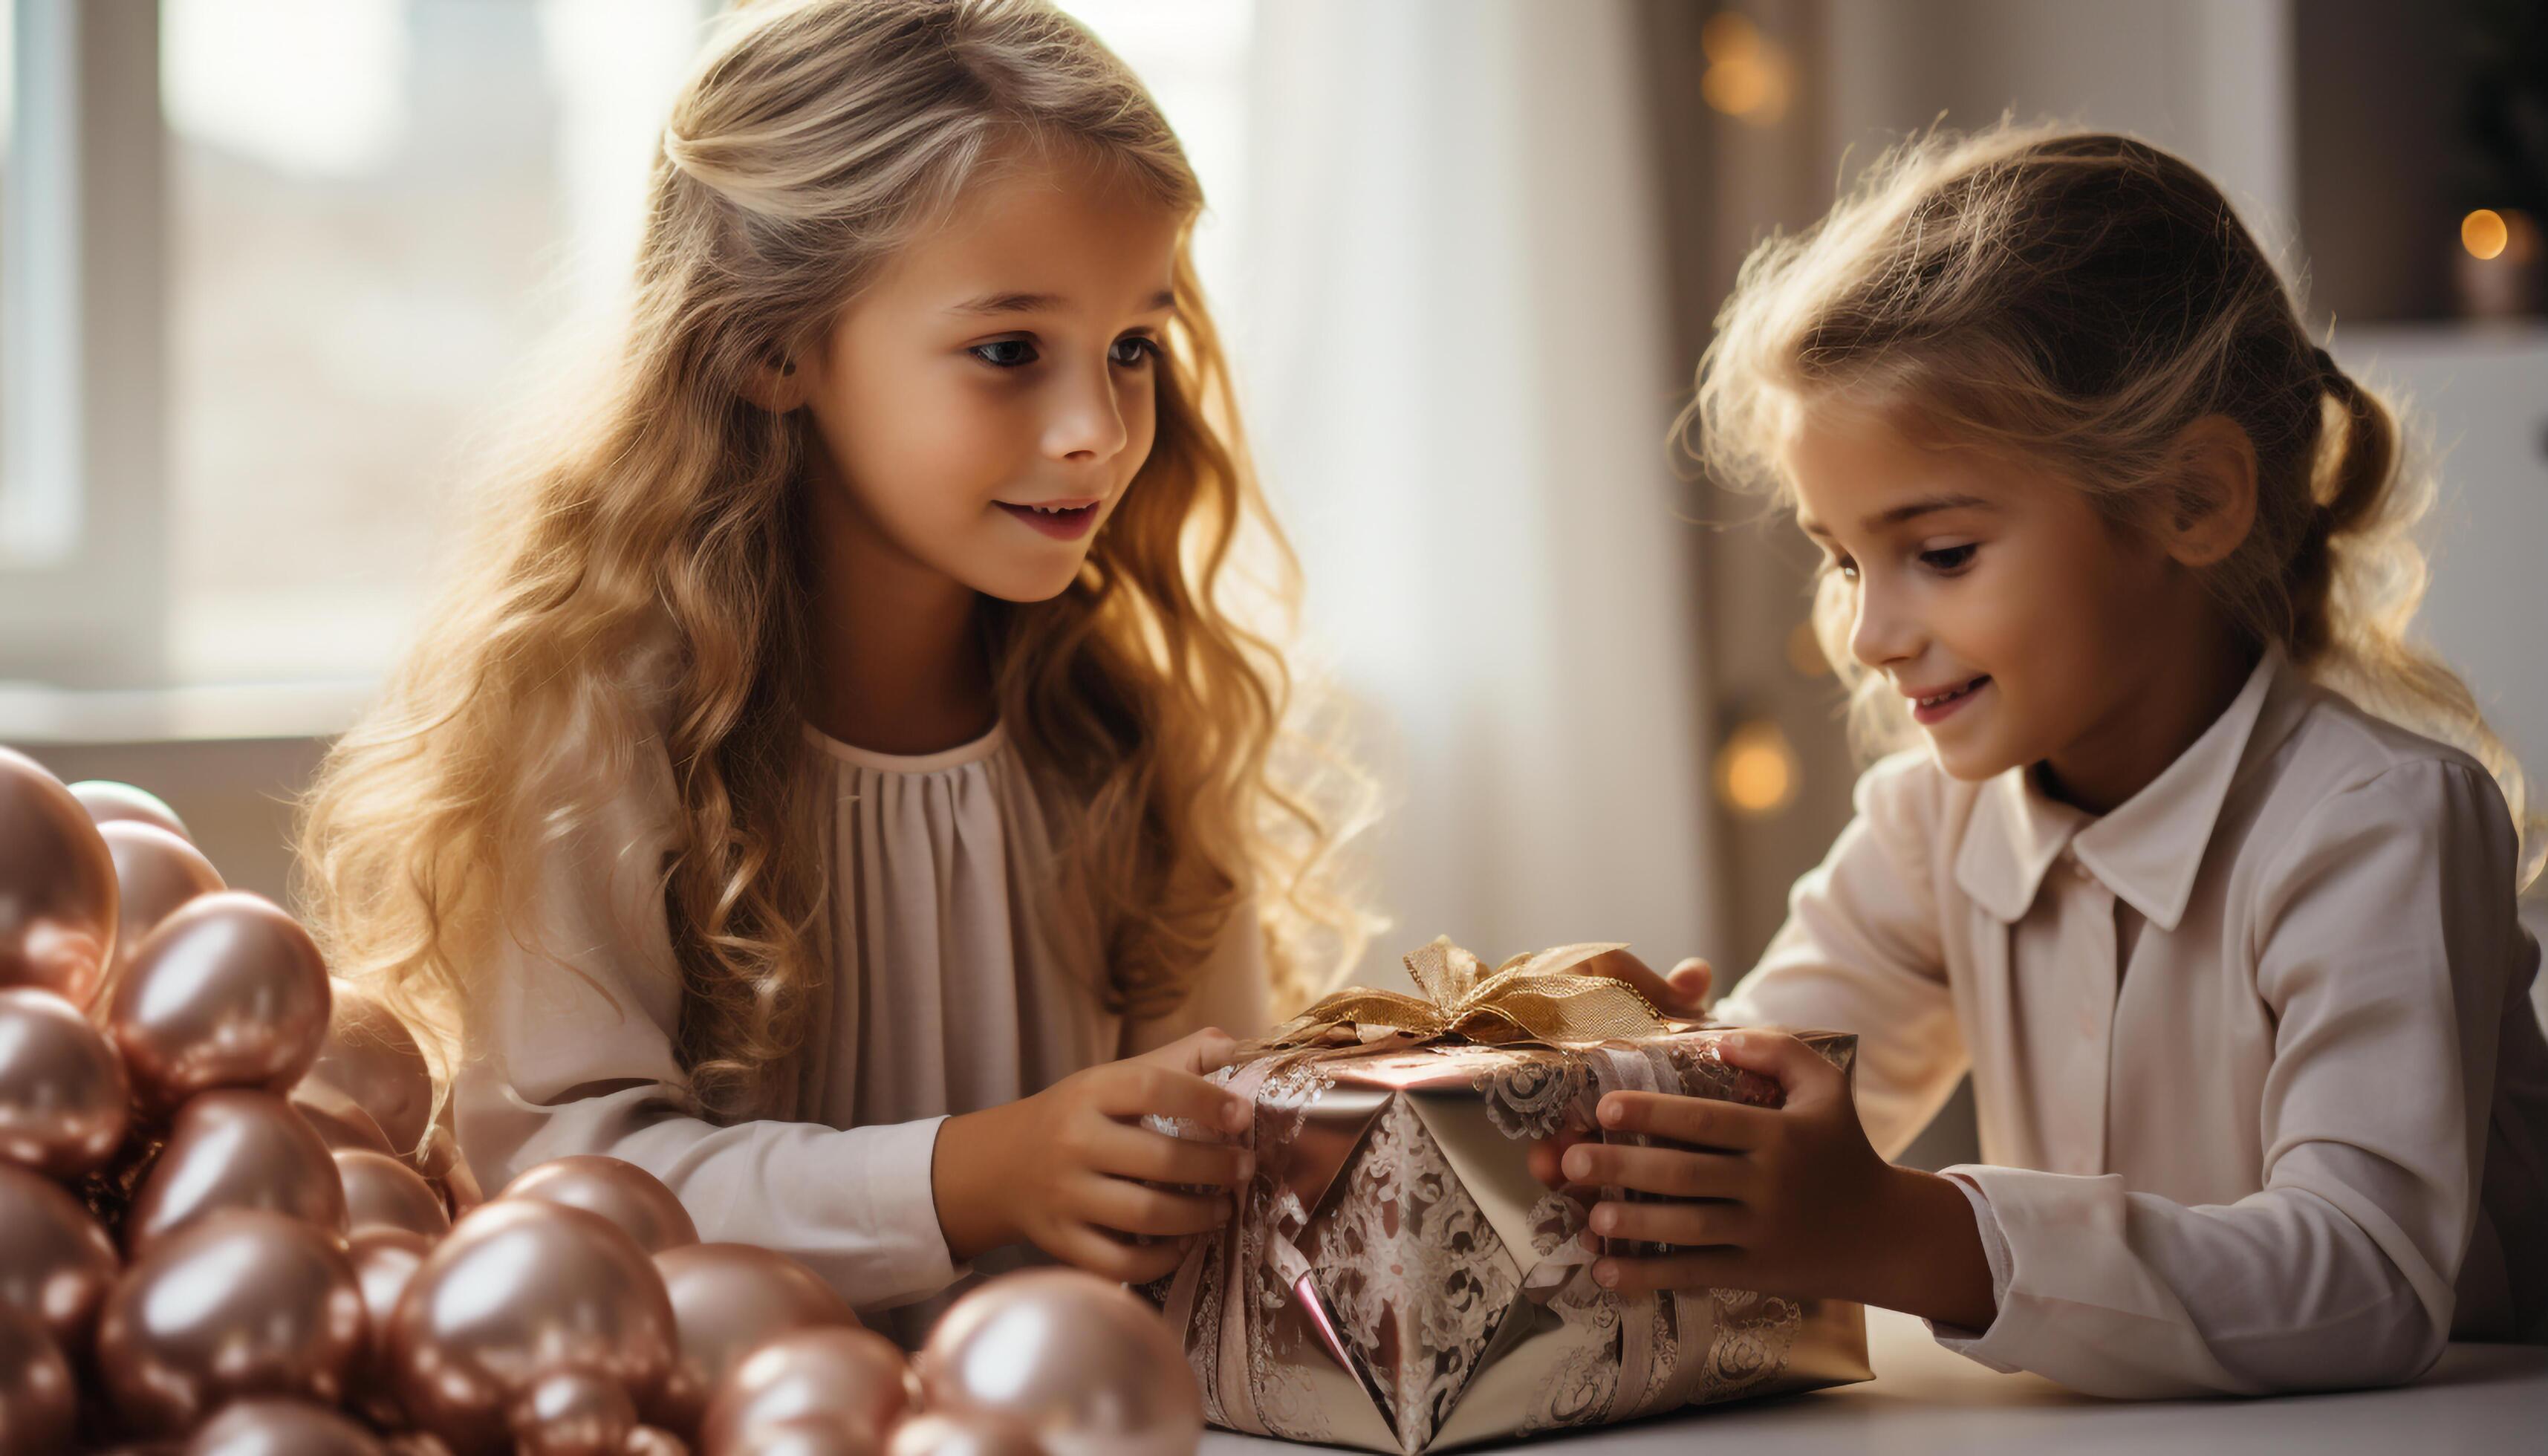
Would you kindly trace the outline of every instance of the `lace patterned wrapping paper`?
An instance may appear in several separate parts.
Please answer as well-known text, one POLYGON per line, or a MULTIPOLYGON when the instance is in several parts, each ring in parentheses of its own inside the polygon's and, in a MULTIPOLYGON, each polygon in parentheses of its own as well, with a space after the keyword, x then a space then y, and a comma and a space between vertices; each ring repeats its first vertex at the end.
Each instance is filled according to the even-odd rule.
MULTIPOLYGON (((1684 1407, 1868 1379, 1861 1307, 1713 1290, 1623 1298, 1593 1284, 1579 1238, 1587 1209, 1542 1187, 1526 1168, 1530 1142, 1566 1127, 1591 1128, 1593 1105, 1605 1090, 1670 1090, 1766 1106, 1778 1097, 1774 1084, 1725 1065, 1712 1050, 1720 1030, 1677 1025, 1653 1038, 1584 1046, 1477 1045, 1390 1036, 1267 1051, 1216 1075, 1254 1102, 1257 1175, 1225 1233, 1198 1245, 1176 1272, 1146 1290, 1181 1333, 1212 1423, 1239 1431, 1387 1452, 1431 1452, 1557 1428, 1621 1421, 1684 1407)), ((1799 1037, 1846 1072, 1855 1053, 1853 1036, 1807 1032, 1799 1037)))

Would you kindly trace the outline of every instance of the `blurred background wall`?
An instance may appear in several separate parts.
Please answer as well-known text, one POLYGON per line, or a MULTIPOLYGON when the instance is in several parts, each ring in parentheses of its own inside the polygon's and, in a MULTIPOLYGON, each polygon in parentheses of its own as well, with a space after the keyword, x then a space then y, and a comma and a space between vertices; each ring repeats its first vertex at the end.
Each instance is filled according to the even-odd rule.
MULTIPOLYGON (((1198 242, 1270 486, 1308 564, 1315 652, 1344 693, 1392 803, 1368 850, 1376 901, 1398 921, 1361 972, 1385 980, 1401 948, 1444 931, 1491 955, 1578 938, 1625 938, 1659 958, 1706 953, 1732 977, 1775 929, 1786 887, 1838 831, 1856 769, 1839 730, 1837 686, 1802 632, 1809 554, 1787 525, 1678 472, 1663 439, 1741 256, 1770 229, 1808 224, 1875 151, 1919 128, 2040 116, 2139 133, 2209 169, 2308 286, 2311 314, 2348 369, 2407 395, 2446 473, 2427 624, 2533 765, 2548 764, 2548 677, 2533 639, 2548 606, 2548 342, 2539 220, 2548 216, 2548 7, 2518 0, 1064 0, 1145 75, 1185 138, 1214 202, 1198 242)), ((69 776, 124 776, 169 797, 236 884, 283 895, 289 799, 403 642, 433 574, 470 462, 559 340, 606 320, 635 238, 647 162, 709 0, 0 0, 0 734, 69 776)), ((1918 1157, 1953 1156, 1967 1137, 1951 1119, 1918 1157)))

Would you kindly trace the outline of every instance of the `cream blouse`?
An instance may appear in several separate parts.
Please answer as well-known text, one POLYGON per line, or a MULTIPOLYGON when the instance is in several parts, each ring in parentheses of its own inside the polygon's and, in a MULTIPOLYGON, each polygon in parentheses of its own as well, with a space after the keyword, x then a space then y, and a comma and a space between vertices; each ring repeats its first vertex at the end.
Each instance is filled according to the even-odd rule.
POLYGON ((1972 1200, 1994 1275, 1999 1313, 1986 1331, 1939 1330, 1943 1342, 1992 1366, 2034 1371, 2085 1392, 2126 1398, 2403 1382, 2430 1366, 2447 1338, 2540 1337, 2548 1320, 2548 1051, 2529 998, 2539 949, 2514 916, 2515 839, 2496 782, 2471 759, 2364 713, 2268 655, 2229 709, 2155 782, 2098 818, 2046 798, 2023 770, 1977 784, 1955 781, 1923 755, 1888 759, 1861 780, 1857 815, 1821 866, 1796 884, 1786 927, 1718 1012, 1728 1020, 1843 1029, 1862 1035, 1857 1096, 1869 1135, 1888 1156, 1909 1143, 1970 1068, 1984 1164, 1951 1169, 1972 1200))
MULTIPOLYGON (((996 730, 973 744, 922 758, 873 754, 812 734, 831 781, 828 827, 830 982, 818 991, 806 1044, 783 1071, 787 1116, 722 1127, 698 1117, 674 1049, 682 993, 662 893, 662 868, 676 838, 673 777, 659 743, 606 812, 550 851, 531 893, 536 919, 478 971, 453 1097, 458 1140, 491 1190, 533 1163, 572 1153, 606 1153, 643 1166, 676 1190, 706 1239, 760 1243, 802 1259, 886 1333, 913 1344, 959 1278, 933 1206, 931 1162, 945 1117, 1019 1099, 1087 1066, 1161 1045, 1207 1024, 1249 1036, 1266 1025, 1265 980, 1253 914, 1243 913, 1187 1000, 1167 1017, 1131 1024, 1102 1008, 1096 977, 1037 909, 1051 841, 1016 750, 996 730)), ((1003 1250, 985 1268, 1019 1261, 1003 1250)))

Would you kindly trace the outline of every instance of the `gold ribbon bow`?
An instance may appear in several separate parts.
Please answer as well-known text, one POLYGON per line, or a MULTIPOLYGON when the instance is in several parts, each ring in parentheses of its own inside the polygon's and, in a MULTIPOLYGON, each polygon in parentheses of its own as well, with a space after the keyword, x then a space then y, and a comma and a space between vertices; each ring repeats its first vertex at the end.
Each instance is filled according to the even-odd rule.
POLYGON ((1403 957, 1422 996, 1356 985, 1329 994, 1248 1049, 1279 1049, 1323 1040, 1332 1030, 1351 1029, 1364 1040, 1396 1031, 1422 1040, 1448 1038, 1493 1045, 1521 1041, 1566 1045, 1654 1036, 1664 1028, 1664 1016, 1634 987, 1614 977, 1577 972, 1573 967, 1624 945, 1580 943, 1513 957, 1489 973, 1477 956, 1443 937, 1403 957))

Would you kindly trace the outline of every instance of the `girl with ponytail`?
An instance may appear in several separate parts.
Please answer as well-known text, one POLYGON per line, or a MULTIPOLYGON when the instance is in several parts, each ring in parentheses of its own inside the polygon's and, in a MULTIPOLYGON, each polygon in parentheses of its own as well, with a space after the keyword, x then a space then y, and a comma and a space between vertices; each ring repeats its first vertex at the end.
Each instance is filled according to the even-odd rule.
MULTIPOLYGON (((2539 957, 2514 903, 2537 864, 2523 850, 2523 779, 2461 681, 2409 635, 2424 568, 2409 533, 2432 487, 2405 465, 2390 410, 2306 334, 2289 290, 2216 186, 2183 161, 2134 138, 2008 126, 1903 145, 1812 229, 1761 244, 1720 317, 1689 416, 1713 472, 1775 494, 1825 555, 1814 615, 1870 746, 1901 749, 1863 776, 1854 823, 1794 891, 1786 927, 1718 1012, 1728 1022, 1851 1029, 1862 1037, 1855 1089, 1793 1040, 1764 1032, 1736 1039, 1726 1057, 1785 1084, 1781 1110, 1620 1093, 1604 1101, 1603 1124, 1669 1144, 1551 1146, 1541 1168, 1553 1181, 1666 1196, 1596 1206, 1594 1233, 1669 1248, 1595 1263, 1610 1287, 1721 1286, 1864 1300, 1924 1315, 1951 1348, 2111 1397, 2265 1392, 2404 1382, 2429 1367, 2447 1339, 2548 1335, 2548 1053, 2529 996, 2539 957), (1888 1165, 1970 1071, 1983 1162, 1931 1175, 1888 1165)), ((1658 994, 1686 1000, 1705 976, 1621 967, 1658 994)))
POLYGON ((601 388, 494 484, 460 578, 373 713, 335 746, 307 806, 301 862, 332 965, 400 1009, 440 1060, 459 1143, 488 1187, 544 1158, 600 1152, 643 1165, 678 1192, 703 1235, 789 1251, 906 1338, 966 1269, 1042 1252, 1128 1281, 1172 1268, 1179 1243, 1226 1219, 1243 1155, 1142 1129, 1148 1114, 1222 1121, 1244 1112, 1200 1073, 1349 960, 1355 924, 1327 890, 1329 756, 1291 732, 1290 682, 1273 636, 1294 592, 1288 552, 1255 485, 1187 239, 1203 198, 1152 98, 1115 56, 1046 0, 754 0, 731 10, 673 108, 656 162, 629 321, 601 388))

